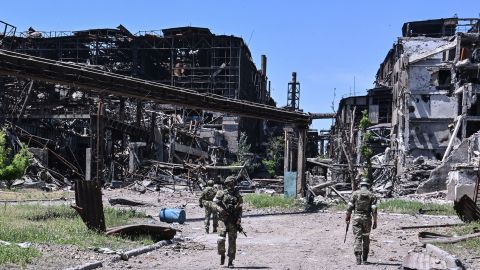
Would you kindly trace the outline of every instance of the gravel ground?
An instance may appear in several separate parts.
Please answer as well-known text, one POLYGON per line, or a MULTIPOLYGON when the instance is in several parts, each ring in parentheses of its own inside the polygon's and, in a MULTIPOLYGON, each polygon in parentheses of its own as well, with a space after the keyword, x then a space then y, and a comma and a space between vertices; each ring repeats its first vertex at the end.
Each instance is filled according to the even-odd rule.
MULTIPOLYGON (((379 228, 371 233, 371 252, 368 265, 356 266, 353 251, 353 235, 350 228, 346 243, 342 243, 345 231, 344 213, 325 211, 306 213, 299 211, 295 213, 285 213, 281 211, 246 209, 242 224, 249 237, 239 235, 237 241, 237 257, 235 267, 241 269, 399 269, 404 256, 418 245, 417 236, 418 230, 399 230, 398 226, 450 223, 460 221, 455 217, 416 216, 383 213, 379 214, 379 228)), ((153 216, 147 222, 173 227, 183 231, 177 234, 174 244, 124 261, 106 264, 103 269, 222 269, 216 250, 217 235, 205 233, 203 227, 203 210, 197 206, 198 202, 197 195, 184 191, 171 192, 167 190, 159 193, 148 191, 143 195, 124 189, 104 191, 105 206, 109 206, 108 198, 127 198, 149 202, 150 206, 133 208, 153 216), (158 220, 159 210, 164 207, 185 207, 188 221, 184 224, 166 224, 158 220)), ((99 254, 89 250, 81 250, 72 246, 38 245, 44 255, 26 268, 29 269, 61 269, 94 261, 109 259, 111 255, 99 254)))
MULTIPOLYGON (((409 250, 413 249, 418 245, 417 236, 418 230, 410 230, 406 231, 398 230, 398 226, 450 223, 459 221, 456 217, 415 216, 394 214, 379 214, 379 228, 371 233, 371 254, 369 259, 370 265, 355 266, 353 251, 353 233, 349 231, 346 243, 342 243, 345 230, 344 213, 321 211, 313 213, 303 213, 291 214, 265 210, 247 209, 244 214, 243 226, 249 237, 239 235, 237 241, 237 258, 235 262, 235 267, 241 269, 399 269, 403 258, 409 250)), ((202 220, 203 210, 197 206, 196 197, 186 194, 182 196, 161 194, 157 202, 167 201, 172 205, 185 205, 188 221, 184 225, 175 224, 171 226, 183 230, 175 244, 134 258, 127 262, 123 261, 106 265, 106 269, 221 269, 216 249, 217 235, 204 233, 202 220)), ((152 211, 147 207, 147 212, 152 211)))

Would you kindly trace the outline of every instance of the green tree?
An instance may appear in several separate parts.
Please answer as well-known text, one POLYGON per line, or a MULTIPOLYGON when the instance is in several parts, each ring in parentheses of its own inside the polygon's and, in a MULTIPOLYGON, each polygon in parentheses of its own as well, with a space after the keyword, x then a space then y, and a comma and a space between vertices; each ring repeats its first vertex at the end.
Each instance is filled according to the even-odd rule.
POLYGON ((270 138, 269 142, 269 146, 267 150, 267 154, 268 158, 267 159, 263 159, 262 162, 265 166, 267 170, 272 176, 276 176, 277 172, 281 171, 281 169, 283 158, 284 144, 284 140, 283 136, 278 136, 270 138))
POLYGON ((372 178, 372 168, 371 159, 373 156, 373 150, 370 145, 373 136, 371 132, 372 131, 367 131, 367 127, 371 126, 371 123, 368 116, 368 112, 369 111, 366 110, 362 111, 362 117, 360 121, 359 126, 362 132, 363 136, 360 149, 360 153, 366 164, 365 173, 364 177, 365 176, 370 182, 372 181, 371 176, 372 178))
POLYGON ((248 164, 250 153, 251 146, 252 145, 248 144, 248 137, 245 132, 241 132, 238 145, 237 158, 238 162, 242 164, 244 164, 246 161, 248 164))
POLYGON ((31 155, 28 151, 26 147, 22 145, 20 150, 10 159, 9 157, 12 150, 7 147, 6 133, 5 130, 1 130, 0 133, 0 181, 6 181, 8 189, 10 188, 14 180, 20 178, 24 175, 26 170, 30 163, 30 159, 31 155))

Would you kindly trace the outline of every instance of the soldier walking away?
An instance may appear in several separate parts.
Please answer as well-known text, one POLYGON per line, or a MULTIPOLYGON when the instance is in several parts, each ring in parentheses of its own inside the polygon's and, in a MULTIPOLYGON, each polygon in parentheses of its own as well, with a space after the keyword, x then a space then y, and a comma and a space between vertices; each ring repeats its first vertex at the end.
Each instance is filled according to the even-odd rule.
POLYGON ((213 233, 217 232, 218 222, 218 215, 213 206, 213 200, 218 190, 214 187, 214 183, 212 179, 207 182, 207 187, 203 190, 201 195, 199 199, 199 206, 205 208, 205 220, 204 222, 205 226, 205 230, 207 234, 209 233, 210 221, 211 217, 212 218, 213 228, 213 233))
POLYGON ((370 185, 366 178, 363 178, 360 184, 360 189, 353 193, 348 206, 346 217, 346 222, 349 223, 351 218, 352 211, 354 211, 353 220, 353 233, 355 238, 354 245, 354 253, 356 257, 356 264, 358 265, 366 263, 368 258, 370 239, 370 233, 371 229, 376 229, 377 225, 377 205, 376 207, 377 200, 373 193, 368 189, 370 185), (373 226, 372 223, 372 217, 373 219, 373 226))
POLYGON ((235 177, 229 175, 224 182, 226 190, 222 190, 218 191, 214 199, 214 203, 219 214, 219 225, 217 245, 218 249, 218 253, 221 257, 220 264, 223 265, 225 261, 225 251, 226 253, 225 245, 227 234, 228 236, 228 267, 233 269, 233 262, 235 258, 237 231, 241 223, 242 210, 243 204, 243 199, 235 185, 235 177))

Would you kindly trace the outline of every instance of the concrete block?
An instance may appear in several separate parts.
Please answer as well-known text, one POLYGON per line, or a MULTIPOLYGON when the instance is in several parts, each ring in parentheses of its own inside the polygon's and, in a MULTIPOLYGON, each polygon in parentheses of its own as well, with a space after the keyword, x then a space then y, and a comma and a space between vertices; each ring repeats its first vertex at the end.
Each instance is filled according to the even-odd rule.
POLYGON ((465 195, 467 195, 473 199, 476 179, 476 172, 471 168, 462 168, 448 172, 447 189, 447 200, 453 201, 458 200, 465 195))

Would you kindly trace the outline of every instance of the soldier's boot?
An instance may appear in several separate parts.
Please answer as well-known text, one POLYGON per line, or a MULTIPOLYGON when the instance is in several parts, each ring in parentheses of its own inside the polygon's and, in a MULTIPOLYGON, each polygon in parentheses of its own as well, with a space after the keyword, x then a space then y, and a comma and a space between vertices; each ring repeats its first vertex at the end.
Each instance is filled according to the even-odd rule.
POLYGON ((220 258, 220 265, 224 265, 225 261, 225 256, 223 253, 220 258))
POLYGON ((357 265, 361 265, 362 264, 362 260, 361 255, 356 255, 356 263, 357 265))
POLYGON ((213 227, 213 231, 211 232, 216 233, 217 232, 217 228, 215 227, 213 227))
POLYGON ((367 263, 368 255, 368 253, 364 253, 362 256, 362 263, 365 264, 367 263))
POLYGON ((232 257, 231 259, 230 257, 228 263, 228 268, 234 268, 233 261, 232 257))
POLYGON ((209 228, 207 227, 206 226, 205 230, 208 235, 209 233, 209 228))

